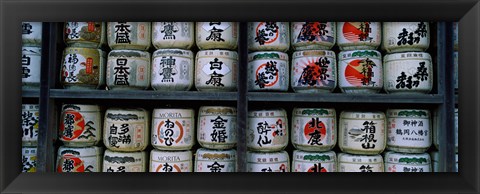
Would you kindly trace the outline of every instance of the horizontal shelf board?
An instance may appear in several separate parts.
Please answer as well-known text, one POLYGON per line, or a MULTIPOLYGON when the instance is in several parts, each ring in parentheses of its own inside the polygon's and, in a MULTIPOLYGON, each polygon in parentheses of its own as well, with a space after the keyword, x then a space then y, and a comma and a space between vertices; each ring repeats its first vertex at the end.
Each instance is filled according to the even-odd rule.
POLYGON ((30 88, 26 89, 22 89, 22 97, 27 98, 39 98, 40 96, 40 91, 37 87, 37 89, 33 88, 30 88))
POLYGON ((444 99, 444 95, 434 94, 366 94, 355 94, 333 93, 320 93, 316 94, 300 93, 291 93, 269 92, 250 92, 246 95, 249 101, 272 101, 295 102, 332 102, 355 103, 414 103, 439 104, 443 103, 444 99))
POLYGON ((131 90, 127 91, 113 90, 105 91, 107 90, 79 90, 57 89, 50 89, 50 97, 53 98, 76 99, 121 99, 144 100, 209 100, 232 101, 236 101, 237 97, 237 92, 210 92, 188 91, 176 91, 166 92, 147 90, 131 90))

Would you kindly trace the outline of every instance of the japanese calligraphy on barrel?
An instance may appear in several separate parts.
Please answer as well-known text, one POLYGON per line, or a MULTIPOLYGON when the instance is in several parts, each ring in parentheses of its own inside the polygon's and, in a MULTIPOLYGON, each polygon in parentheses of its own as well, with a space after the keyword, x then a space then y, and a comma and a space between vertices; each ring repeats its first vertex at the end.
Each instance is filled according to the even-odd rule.
POLYGON ((194 59, 193 52, 188 50, 176 49, 158 49, 153 54, 152 61, 151 84, 153 89, 159 91, 187 91, 191 89, 193 85, 194 75, 194 59))
POLYGON ((200 145, 205 148, 214 149, 229 149, 234 148, 237 142, 237 134, 236 121, 237 113, 236 108, 232 107, 218 106, 203 106, 199 108, 198 122, 197 139, 200 145))
POLYGON ((62 60, 61 69, 61 82, 63 86, 68 89, 94 89, 104 85, 105 81, 105 66, 106 59, 105 52, 99 49, 86 48, 72 47, 67 47, 64 51, 62 60))
POLYGON ((135 89, 140 90, 147 90, 150 86, 150 74, 151 58, 150 53, 145 51, 131 50, 112 50, 108 55, 107 65, 106 78, 107 87, 112 90, 131 90, 135 89))
POLYGON ((40 85, 41 60, 41 54, 42 56, 41 47, 24 47, 26 46, 22 47, 22 63, 21 61, 22 69, 22 87, 27 88, 33 87, 38 88, 40 85))
POLYGON ((339 146, 342 152, 353 154, 374 155, 382 153, 386 146, 386 119, 384 113, 375 111, 371 112, 351 111, 342 111, 340 116, 339 127, 339 146))
POLYGON ((146 167, 147 161, 147 156, 145 151, 135 152, 117 152, 111 151, 107 149, 103 156, 103 172, 146 172, 147 166, 146 167))
POLYGON ((107 27, 107 38, 109 47, 113 50, 121 49, 142 50, 146 51, 150 48, 151 42, 151 22, 108 22, 107 27))
POLYGON ((338 54, 338 78, 339 86, 342 92, 347 93, 378 93, 382 89, 383 85, 383 71, 381 53, 375 50, 356 50, 354 51, 343 51, 338 54))
POLYGON ((291 22, 291 44, 294 49, 298 51, 303 50, 307 50, 322 49, 329 50, 335 45, 336 41, 336 22, 291 22))
POLYGON ((305 151, 314 151, 318 152, 331 150, 336 144, 337 138, 337 128, 336 113, 334 109, 326 108, 294 108, 292 115, 292 132, 291 139, 292 143, 297 149, 305 151))
POLYGON ((161 151, 153 149, 150 154, 150 172, 193 172, 192 167, 192 153, 190 150, 184 151, 161 151))
POLYGON ((390 151, 385 153, 384 158, 385 156, 385 172, 432 172, 431 168, 431 159, 429 153, 419 153, 415 154, 399 153, 390 151))
POLYGON ((267 153, 247 151, 247 172, 290 172, 290 161, 288 153, 286 151, 274 152, 267 153))
POLYGON ((249 91, 288 91, 290 74, 289 73, 289 61, 288 54, 282 52, 270 51, 262 51, 260 52, 253 52, 248 55, 248 68, 247 72, 248 86, 247 86, 249 91))
POLYGON ((102 160, 103 150, 101 147, 91 146, 93 147, 72 148, 70 147, 60 146, 58 150, 56 172, 102 172, 102 160))
POLYGON ((42 43, 42 32, 43 28, 42 26, 42 22, 22 22, 22 45, 25 46, 31 46, 40 47, 42 43))
POLYGON ((407 153, 421 153, 426 152, 430 148, 432 141, 432 127, 430 119, 430 113, 428 110, 410 109, 389 109, 386 114, 387 116, 387 149, 398 152, 407 153))
POLYGON ((195 76, 195 87, 200 91, 209 91, 213 92, 224 91, 237 91, 237 82, 238 60, 238 55, 236 51, 220 50, 203 50, 196 53, 195 76))
POLYGON ((193 46, 195 42, 194 35, 195 28, 194 27, 194 22, 152 22, 152 42, 153 46, 157 49, 167 49, 172 48, 185 49, 189 49, 193 46))
POLYGON ((195 160, 195 167, 194 172, 236 172, 236 150, 212 150, 203 148, 199 148, 196 153, 195 160))
POLYGON ((276 51, 285 52, 289 49, 290 45, 290 27, 288 22, 248 22, 247 31, 248 31, 247 38, 248 50, 253 51, 276 51))
POLYGON ((288 144, 288 140, 289 134, 288 127, 287 114, 285 110, 281 108, 275 108, 277 109, 259 110, 253 110, 248 112, 248 118, 246 135, 247 137, 247 147, 249 150, 263 152, 271 152, 280 151, 284 149, 288 144))
POLYGON ((90 146, 97 145, 102 138, 102 117, 100 107, 97 105, 71 104, 63 104, 62 109, 59 125, 59 138, 64 144, 69 147, 85 147, 90 146))
POLYGON ((338 169, 337 167, 338 172, 384 172, 384 163, 383 159, 381 155, 355 155, 344 153, 340 153, 337 155, 338 159, 338 169))
POLYGON ((295 92, 304 93, 331 92, 336 88, 337 82, 337 62, 335 54, 333 51, 321 50, 308 50, 304 51, 300 51, 294 52, 292 57, 291 74, 290 83, 292 88, 295 92))
POLYGON ((22 147, 22 172, 36 172, 37 162, 37 147, 22 147))
POLYGON ((408 52, 404 53, 397 53, 384 55, 384 88, 387 93, 429 93, 433 87, 433 77, 434 79, 432 60, 430 54, 423 52, 408 52))
POLYGON ((325 152, 307 152, 298 150, 294 150, 293 153, 292 172, 312 172, 316 173, 325 172, 336 172, 337 167, 336 156, 335 152, 331 151, 325 152))
POLYGON ((152 128, 151 137, 152 146, 160 150, 190 150, 195 143, 195 126, 194 111, 195 110, 191 109, 158 108, 153 110, 152 128))
POLYGON ((74 47, 97 48, 102 47, 106 42, 106 26, 105 22, 65 22, 64 27, 64 40, 67 46, 74 47))
POLYGON ((337 44, 340 49, 344 51, 349 50, 361 50, 365 49, 369 50, 373 50, 377 49, 381 42, 381 22, 337 22, 337 44))
POLYGON ((389 53, 401 52, 412 51, 417 51, 422 52, 427 50, 429 46, 430 42, 430 30, 428 22, 383 22, 383 36, 382 47, 389 53))
POLYGON ((145 109, 139 108, 134 109, 116 108, 109 108, 105 113, 103 138, 105 146, 109 149, 113 151, 127 152, 140 151, 144 150, 149 143, 150 137, 149 128, 150 124, 149 117, 149 113, 145 109))
POLYGON ((236 50, 238 45, 239 31, 239 26, 238 22, 196 22, 196 44, 200 50, 213 49, 217 49, 236 50))
POLYGON ((39 105, 37 104, 22 104, 22 116, 21 114, 22 122, 22 145, 25 146, 36 146, 38 141, 39 119, 40 112, 39 105))

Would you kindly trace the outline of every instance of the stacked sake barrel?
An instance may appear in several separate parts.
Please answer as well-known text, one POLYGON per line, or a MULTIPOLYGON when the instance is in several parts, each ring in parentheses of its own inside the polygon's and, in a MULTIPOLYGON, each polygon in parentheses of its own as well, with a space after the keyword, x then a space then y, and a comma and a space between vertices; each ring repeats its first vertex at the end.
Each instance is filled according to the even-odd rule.
POLYGON ((224 92, 237 91, 238 54, 236 50, 238 46, 239 28, 239 24, 236 22, 196 22, 196 44, 199 49, 196 55, 195 64, 195 86, 198 91, 215 92, 224 92))
POLYGON ((236 172, 236 150, 234 149, 237 143, 237 138, 236 119, 237 113, 236 108, 225 106, 203 106, 199 108, 197 131, 197 139, 202 148, 200 148, 196 151, 194 172, 236 172))
MULTIPOLYGON (((41 59, 42 29, 42 22, 22 22, 22 88, 34 88, 38 89, 40 85, 41 59)), ((39 118, 39 104, 22 104, 22 112, 21 116, 22 120, 22 172, 36 172, 37 150, 39 118)))

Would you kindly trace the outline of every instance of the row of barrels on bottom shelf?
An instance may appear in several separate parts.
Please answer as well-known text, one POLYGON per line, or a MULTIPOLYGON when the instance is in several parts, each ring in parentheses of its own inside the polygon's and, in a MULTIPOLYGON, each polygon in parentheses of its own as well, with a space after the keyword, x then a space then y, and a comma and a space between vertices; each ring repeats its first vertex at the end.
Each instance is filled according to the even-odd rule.
MULTIPOLYGON (((235 150, 214 150, 199 148, 194 155, 191 150, 183 151, 164 151, 153 149, 150 153, 149 159, 147 159, 147 152, 116 152, 108 150, 103 151, 103 148, 94 146, 81 148, 72 148, 61 146, 58 150, 58 154, 55 172, 236 172, 237 155, 235 150), (147 167, 147 160, 150 165, 147 167)), ((438 152, 415 154, 400 153, 391 151, 386 152, 382 155, 355 155, 344 153, 337 153, 333 151, 323 152, 308 152, 294 149, 291 160, 287 151, 273 152, 247 152, 247 172, 439 172, 438 166, 439 156, 438 152)), ((36 148, 30 147, 23 147, 23 172, 35 172, 36 156, 36 148)), ((456 154, 456 167, 458 173, 458 154, 456 154)))

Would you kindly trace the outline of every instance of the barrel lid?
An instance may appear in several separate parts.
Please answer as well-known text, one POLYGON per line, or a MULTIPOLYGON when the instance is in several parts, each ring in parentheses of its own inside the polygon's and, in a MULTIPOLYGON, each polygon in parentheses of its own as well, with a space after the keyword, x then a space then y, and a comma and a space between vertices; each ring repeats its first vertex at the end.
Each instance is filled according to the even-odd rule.
POLYGON ((329 117, 335 117, 336 115, 335 109, 331 108, 294 108, 293 111, 293 115, 298 116, 312 116, 329 117))
POLYGON ((340 118, 347 119, 385 119, 385 115, 383 112, 377 111, 370 111, 368 112, 364 111, 342 111, 340 117, 340 118))
POLYGON ((41 55, 41 47, 26 46, 22 46, 22 53, 25 54, 34 54, 41 55))
POLYGON ((238 60, 238 54, 236 51, 224 50, 214 49, 216 50, 202 50, 197 52, 196 56, 197 60, 198 58, 207 57, 217 57, 221 56, 224 58, 228 58, 236 60, 238 60))
POLYGON ((329 57, 336 58, 336 53, 330 50, 304 50, 302 51, 297 51, 293 53, 293 57, 292 58, 306 57, 310 56, 314 56, 329 57))
POLYGON ((385 161, 389 163, 406 164, 430 164, 430 156, 428 153, 414 154, 401 153, 390 151, 389 151, 385 153, 385 161))
POLYGON ((193 52, 189 50, 179 49, 159 49, 155 51, 154 50, 153 57, 168 55, 169 56, 176 56, 192 58, 193 60, 193 52))
POLYGON ((231 161, 236 161, 236 150, 233 149, 229 150, 214 150, 202 148, 200 148, 196 151, 196 155, 195 157, 197 161, 200 160, 212 160, 231 161))
POLYGON ((99 105, 95 105, 77 104, 63 104, 62 106, 62 110, 64 111, 68 110, 85 111, 100 111, 100 107, 99 105))
POLYGON ((413 117, 418 118, 424 118, 426 119, 430 118, 430 112, 429 110, 421 109, 388 109, 387 112, 387 117, 391 118, 394 117, 400 117, 409 118, 413 117))
POLYGON ((247 162, 252 163, 267 163, 265 164, 272 163, 283 162, 287 162, 289 161, 289 157, 287 152, 285 151, 275 152, 271 152, 267 153, 259 152, 247 151, 247 162))
POLYGON ((266 118, 267 117, 286 117, 287 115, 285 109, 281 108, 273 108, 275 109, 271 109, 265 110, 267 109, 261 110, 254 110, 248 111, 248 116, 251 117, 257 118, 260 117, 266 118))
POLYGON ((70 154, 79 157, 85 157, 98 156, 102 154, 103 152, 103 148, 95 146, 87 147, 75 148, 63 146, 60 146, 58 150, 58 156, 62 156, 66 154, 70 154))
POLYGON ((259 59, 266 59, 270 60, 272 59, 288 61, 288 54, 283 52, 275 51, 259 51, 257 52, 253 52, 249 54, 248 55, 248 60, 249 62, 252 61, 259 59))
POLYGON ((209 115, 227 115, 236 116, 237 112, 236 108, 232 107, 220 106, 203 106, 199 108, 199 114, 200 116, 209 115))
POLYGON ((193 117, 194 115, 194 111, 193 109, 181 108, 161 108, 157 109, 154 109, 153 112, 153 117, 158 119, 159 118, 184 118, 193 117), (161 116, 164 115, 166 116, 161 116))
POLYGON ((111 50, 108 55, 109 58, 126 57, 132 57, 147 58, 149 61, 151 57, 151 56, 149 52, 145 51, 137 50, 131 50, 124 49, 120 50, 111 50))
POLYGON ((325 152, 309 152, 298 150, 294 150, 293 153, 293 160, 297 161, 314 162, 335 162, 336 160, 336 156, 335 152, 331 151, 325 152))
POLYGON ((128 163, 126 162, 133 163, 142 163, 145 161, 146 157, 146 153, 145 151, 135 152, 116 152, 106 149, 103 158, 104 158, 104 162, 106 161, 112 163, 128 163))
POLYGON ((405 59, 412 59, 423 60, 427 60, 432 61, 431 56, 429 53, 423 52, 404 52, 402 53, 397 53, 387 54, 384 56, 384 60, 385 62, 398 60, 405 59))
POLYGON ((350 51, 341 51, 338 55, 338 59, 339 61, 347 59, 356 58, 368 58, 366 57, 373 58, 381 58, 382 56, 380 52, 376 50, 354 50, 350 51))
POLYGON ((383 159, 381 155, 356 155, 344 153, 340 153, 337 155, 339 163, 340 162, 353 163, 383 163, 383 159))
POLYGON ((162 151, 154 149, 151 152, 151 160, 154 161, 159 162, 163 162, 165 157, 169 157, 171 161, 168 162, 174 162, 191 161, 192 159, 192 151, 188 150, 184 151, 162 151))

